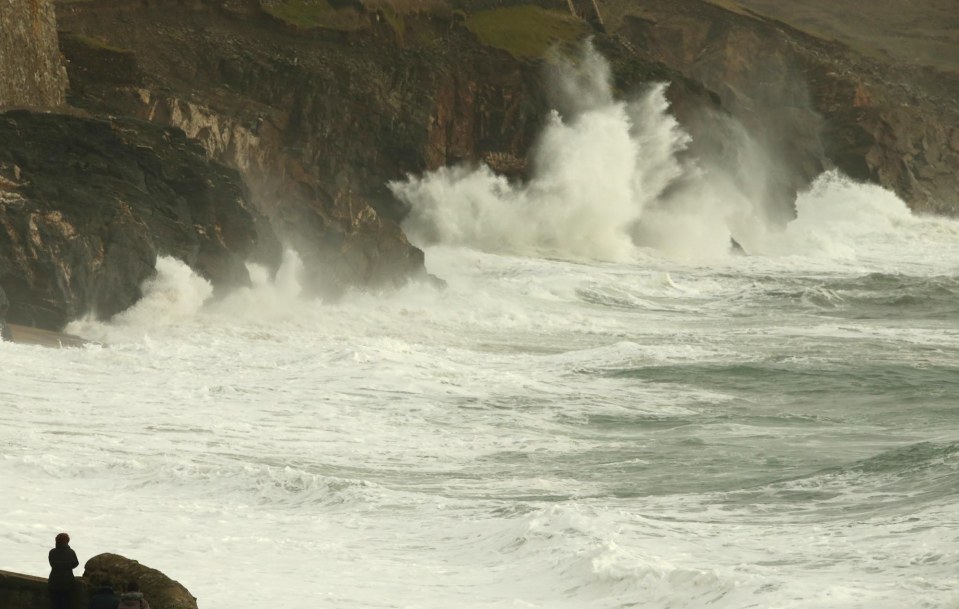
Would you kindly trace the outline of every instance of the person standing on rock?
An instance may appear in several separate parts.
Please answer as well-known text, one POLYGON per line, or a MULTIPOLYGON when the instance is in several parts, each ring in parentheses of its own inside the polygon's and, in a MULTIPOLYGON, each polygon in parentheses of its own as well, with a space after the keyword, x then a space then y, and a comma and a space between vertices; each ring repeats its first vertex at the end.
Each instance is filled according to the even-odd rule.
POLYGON ((126 587, 126 591, 121 595, 118 609, 151 609, 143 594, 139 590, 139 584, 135 581, 131 581, 126 587))
POLYGON ((67 533, 59 533, 55 539, 56 547, 50 550, 48 557, 51 570, 48 580, 48 587, 53 609, 71 609, 73 595, 75 584, 73 569, 80 565, 77 556, 69 544, 70 538, 67 533))

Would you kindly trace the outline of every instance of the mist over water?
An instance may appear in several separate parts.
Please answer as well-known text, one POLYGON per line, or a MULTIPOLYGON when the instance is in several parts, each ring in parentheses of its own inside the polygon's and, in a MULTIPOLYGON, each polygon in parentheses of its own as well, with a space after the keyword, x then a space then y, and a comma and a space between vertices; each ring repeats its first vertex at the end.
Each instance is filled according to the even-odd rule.
POLYGON ((277 273, 251 266, 252 286, 220 298, 184 264, 162 256, 139 304, 110 321, 78 320, 66 329, 100 343, 62 351, 0 342, 0 568, 44 575, 47 548, 57 532, 68 530, 82 561, 100 552, 118 552, 162 570, 188 587, 203 607, 326 606, 347 609, 625 608, 946 609, 959 606, 959 414, 959 221, 913 215, 894 194, 828 172, 797 199, 795 220, 783 225, 765 219, 760 162, 747 150, 739 174, 724 174, 681 153, 690 141, 670 115, 659 85, 635 101, 614 100, 603 58, 588 51, 576 65, 560 66, 556 89, 565 92, 538 145, 530 182, 514 185, 484 168, 449 168, 392 186, 414 209, 407 227, 446 289, 413 283, 390 294, 349 293, 339 302, 312 301, 301 288, 302 260, 290 249, 277 273), (743 243, 750 256, 729 255, 730 234, 743 243))

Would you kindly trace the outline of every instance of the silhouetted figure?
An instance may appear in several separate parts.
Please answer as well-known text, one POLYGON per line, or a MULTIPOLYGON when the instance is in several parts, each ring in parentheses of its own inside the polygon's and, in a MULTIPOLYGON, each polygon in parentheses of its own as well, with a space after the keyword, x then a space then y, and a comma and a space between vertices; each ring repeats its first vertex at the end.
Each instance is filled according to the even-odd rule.
POLYGON ((69 545, 70 539, 68 533, 60 533, 55 537, 56 547, 50 550, 48 557, 51 570, 48 580, 48 587, 53 609, 70 609, 75 584, 73 569, 79 565, 78 557, 69 545))
POLYGON ((10 330, 5 321, 7 312, 9 308, 9 302, 2 287, 0 287, 0 340, 12 340, 12 335, 10 330))
POLYGON ((143 595, 139 590, 139 585, 135 580, 126 585, 126 591, 121 595, 118 609, 151 609, 143 595))
POLYGON ((90 600, 89 609, 117 609, 120 600, 109 583, 104 582, 100 584, 90 600))

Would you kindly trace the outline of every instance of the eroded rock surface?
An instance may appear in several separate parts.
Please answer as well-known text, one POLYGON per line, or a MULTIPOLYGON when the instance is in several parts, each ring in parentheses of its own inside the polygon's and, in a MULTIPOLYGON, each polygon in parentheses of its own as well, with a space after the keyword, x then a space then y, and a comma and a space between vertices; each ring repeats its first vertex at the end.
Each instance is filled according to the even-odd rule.
POLYGON ((0 114, 0 280, 10 300, 8 322, 53 329, 89 312, 105 319, 137 302, 143 280, 153 276, 157 253, 180 258, 217 285, 245 284, 249 279, 245 265, 258 242, 254 215, 237 172, 208 161, 201 147, 181 132, 132 119, 99 120, 18 110, 0 114))

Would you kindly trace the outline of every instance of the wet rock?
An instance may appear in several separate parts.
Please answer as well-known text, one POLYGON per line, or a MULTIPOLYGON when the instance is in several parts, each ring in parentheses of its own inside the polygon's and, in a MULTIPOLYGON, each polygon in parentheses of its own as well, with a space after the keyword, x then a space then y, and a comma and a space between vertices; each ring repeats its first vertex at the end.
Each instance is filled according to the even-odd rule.
POLYGON ((72 116, 13 111, 0 114, 0 279, 11 302, 8 322, 54 330, 87 312, 106 319, 138 301, 143 281, 153 276, 158 253, 179 258, 217 286, 242 285, 250 281, 244 264, 258 242, 254 216, 238 173, 209 161, 200 147, 181 132, 132 119, 97 120, 72 116))

